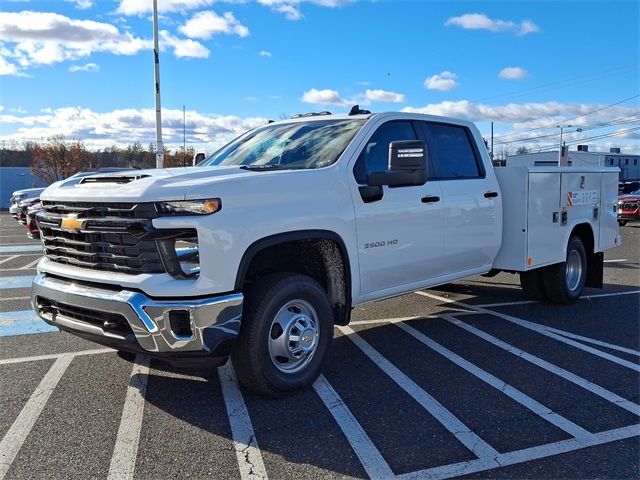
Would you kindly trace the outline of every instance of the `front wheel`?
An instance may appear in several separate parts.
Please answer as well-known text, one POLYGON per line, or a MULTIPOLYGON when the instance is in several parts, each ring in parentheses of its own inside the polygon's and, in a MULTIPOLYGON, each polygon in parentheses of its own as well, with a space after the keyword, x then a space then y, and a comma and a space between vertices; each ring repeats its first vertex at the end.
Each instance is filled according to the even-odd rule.
POLYGON ((247 293, 240 333, 231 357, 239 380, 248 389, 273 397, 283 397, 312 384, 319 376, 333 336, 333 316, 325 290, 314 280, 307 276, 290 273, 278 273, 263 278, 256 282, 247 293))
POLYGON ((586 281, 587 265, 587 255, 583 244, 580 238, 576 236, 572 236, 568 242, 566 258, 565 262, 550 266, 545 269, 544 278, 544 286, 547 296, 552 303, 568 304, 578 299, 584 287, 586 281))
POLYGON ((620 226, 626 226, 628 222, 629 221, 623 220, 618 220, 619 227, 620 226))

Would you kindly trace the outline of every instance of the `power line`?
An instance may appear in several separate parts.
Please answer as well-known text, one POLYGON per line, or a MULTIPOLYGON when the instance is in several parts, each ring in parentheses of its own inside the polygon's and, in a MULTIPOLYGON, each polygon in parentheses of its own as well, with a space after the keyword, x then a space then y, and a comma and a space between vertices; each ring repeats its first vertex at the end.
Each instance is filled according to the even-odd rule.
POLYGON ((560 123, 562 123, 584 117, 607 109, 634 99, 640 97, 640 93, 619 101, 586 113, 554 122, 543 126, 534 128, 527 130, 512 133, 503 135, 497 138, 498 140, 515 135, 521 134, 543 129, 554 127, 560 123))
MULTIPOLYGON (((589 127, 582 127, 580 131, 587 131, 597 129, 610 127, 614 126, 627 124, 640 122, 640 118, 627 119, 630 117, 635 116, 639 116, 635 114, 634 115, 630 115, 616 119, 597 125, 589 127)), ((503 142, 498 139, 497 141, 502 144, 507 144, 520 143, 559 135, 559 132, 555 132, 553 133, 547 134, 530 137, 503 142)), ((566 132, 569 134, 574 132, 566 132)))
POLYGON ((532 87, 521 90, 478 99, 473 101, 474 103, 502 98, 515 97, 522 96, 528 93, 538 91, 548 91, 567 86, 571 86, 575 84, 586 83, 590 81, 597 80, 611 76, 622 70, 631 70, 632 72, 637 70, 638 65, 637 63, 606 70, 596 73, 588 74, 554 82, 543 84, 536 87, 532 87))

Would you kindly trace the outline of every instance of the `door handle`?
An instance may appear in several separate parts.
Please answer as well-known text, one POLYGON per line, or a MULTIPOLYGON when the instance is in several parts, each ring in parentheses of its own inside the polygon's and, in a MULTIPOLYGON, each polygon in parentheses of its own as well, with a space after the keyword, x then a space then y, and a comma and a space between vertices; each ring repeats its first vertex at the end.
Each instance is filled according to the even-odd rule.
POLYGON ((424 196, 426 197, 422 197, 421 202, 424 203, 435 203, 440 201, 440 197, 438 196, 424 196))
POLYGON ((484 192, 484 197, 487 198, 494 198, 498 197, 498 192, 486 192, 485 194, 484 192))

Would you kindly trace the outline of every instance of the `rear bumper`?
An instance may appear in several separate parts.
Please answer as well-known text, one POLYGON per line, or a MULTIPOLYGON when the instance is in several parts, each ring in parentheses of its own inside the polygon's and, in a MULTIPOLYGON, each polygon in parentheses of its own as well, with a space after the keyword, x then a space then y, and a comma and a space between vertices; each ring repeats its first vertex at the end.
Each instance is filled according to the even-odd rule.
POLYGON ((238 334, 242 315, 243 295, 238 293, 197 300, 152 299, 139 292, 82 284, 40 273, 33 279, 32 302, 35 310, 44 321, 61 329, 95 342, 121 350, 145 354, 181 365, 220 364, 225 361, 238 334))

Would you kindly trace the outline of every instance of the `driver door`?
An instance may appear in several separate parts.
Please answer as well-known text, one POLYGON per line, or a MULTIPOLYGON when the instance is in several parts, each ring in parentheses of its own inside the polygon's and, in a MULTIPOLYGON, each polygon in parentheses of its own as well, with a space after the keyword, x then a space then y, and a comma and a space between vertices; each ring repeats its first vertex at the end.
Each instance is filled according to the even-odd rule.
MULTIPOLYGON (((354 201, 361 286, 360 296, 375 298, 406 290, 408 285, 441 276, 445 273, 444 266, 440 259, 443 246, 443 217, 441 185, 428 173, 425 185, 390 188, 384 185, 382 198, 375 200, 367 199, 355 188, 354 201)), ((354 166, 353 173, 356 183, 360 186, 366 186, 368 173, 387 170, 389 145, 392 141, 415 140, 423 139, 421 132, 412 121, 391 121, 378 126, 367 141, 354 166)))

